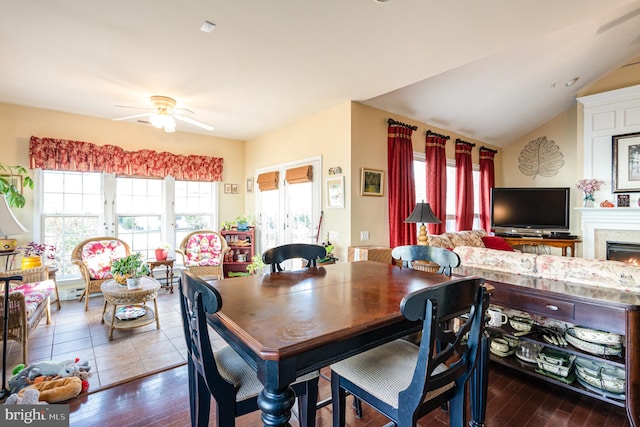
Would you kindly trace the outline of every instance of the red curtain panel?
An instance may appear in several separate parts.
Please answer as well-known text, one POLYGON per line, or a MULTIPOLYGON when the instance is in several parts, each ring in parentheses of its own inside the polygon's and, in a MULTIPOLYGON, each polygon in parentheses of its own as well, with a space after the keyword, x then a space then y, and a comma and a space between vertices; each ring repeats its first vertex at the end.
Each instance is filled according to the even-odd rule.
POLYGON ((425 147, 426 159, 426 178, 427 198, 426 202, 430 203, 432 209, 437 218, 441 220, 441 224, 427 224, 428 234, 443 234, 446 230, 446 143, 448 138, 439 135, 427 134, 425 147))
POLYGON ((495 187, 494 156, 495 158, 496 151, 482 146, 479 151, 480 180, 479 185, 480 221, 480 226, 488 232, 491 232, 491 189, 495 187))
POLYGON ((456 231, 471 230, 473 226, 474 205, 472 160, 471 155, 471 150, 475 144, 473 144, 457 139, 455 148, 456 170, 456 231))
POLYGON ((413 162, 413 150, 411 138, 413 130, 409 127, 396 125, 388 125, 388 179, 389 239, 391 248, 398 246, 415 244, 417 240, 415 223, 404 223, 404 219, 408 217, 415 207, 415 186, 413 162))

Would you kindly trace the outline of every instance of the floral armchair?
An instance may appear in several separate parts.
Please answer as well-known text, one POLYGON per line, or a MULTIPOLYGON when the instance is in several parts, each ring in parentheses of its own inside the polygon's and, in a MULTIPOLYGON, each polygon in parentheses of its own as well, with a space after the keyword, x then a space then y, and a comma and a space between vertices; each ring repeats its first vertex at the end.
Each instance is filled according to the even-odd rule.
POLYGON ((191 233, 185 236, 176 252, 182 256, 184 267, 197 276, 213 276, 218 279, 224 278, 223 265, 224 254, 230 250, 224 237, 220 234, 214 231, 206 230, 200 230, 191 233))
POLYGON ((85 240, 77 245, 74 249, 71 255, 71 259, 72 263, 78 266, 85 284, 85 289, 80 298, 80 302, 85 297, 85 311, 88 311, 88 299, 91 294, 101 292, 101 284, 105 281, 112 278, 110 270, 112 261, 130 255, 130 247, 126 242, 114 237, 96 237, 85 240))

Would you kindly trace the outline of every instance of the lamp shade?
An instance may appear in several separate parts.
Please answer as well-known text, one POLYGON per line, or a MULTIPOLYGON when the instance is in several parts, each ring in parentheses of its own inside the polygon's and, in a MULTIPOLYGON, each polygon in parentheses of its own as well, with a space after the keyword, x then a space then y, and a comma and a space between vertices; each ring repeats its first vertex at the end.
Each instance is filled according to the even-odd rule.
POLYGON ((431 208, 429 203, 421 202, 416 204, 416 206, 412 213, 403 221, 406 223, 432 223, 437 224, 442 223, 435 215, 431 208))
POLYGON ((10 209, 6 200, 5 195, 0 196, 0 236, 4 236, 4 239, 0 237, 0 252, 6 252, 15 250, 17 243, 15 239, 6 239, 7 236, 19 234, 27 231, 15 217, 10 209))

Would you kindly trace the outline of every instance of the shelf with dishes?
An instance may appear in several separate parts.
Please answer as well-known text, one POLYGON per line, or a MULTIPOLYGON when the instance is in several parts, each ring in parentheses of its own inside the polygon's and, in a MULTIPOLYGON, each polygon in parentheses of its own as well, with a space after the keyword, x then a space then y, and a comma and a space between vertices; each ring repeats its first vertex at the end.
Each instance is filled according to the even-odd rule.
POLYGON ((500 326, 488 324, 487 328, 490 338, 491 360, 553 383, 619 406, 625 407, 625 383, 624 336, 612 333, 569 324, 561 325, 557 322, 551 322, 554 326, 546 326, 526 314, 522 316, 504 316, 500 326))

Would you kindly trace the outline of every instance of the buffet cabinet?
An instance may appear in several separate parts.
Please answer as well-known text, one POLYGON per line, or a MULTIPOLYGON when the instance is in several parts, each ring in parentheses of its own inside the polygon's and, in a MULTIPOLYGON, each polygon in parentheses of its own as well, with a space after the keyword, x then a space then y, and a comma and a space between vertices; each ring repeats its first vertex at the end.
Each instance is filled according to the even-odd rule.
POLYGON ((515 274, 492 271, 477 268, 461 267, 456 270, 455 275, 472 275, 483 277, 487 283, 494 287, 491 297, 491 306, 498 306, 568 323, 572 325, 623 335, 623 351, 621 355, 596 355, 572 346, 555 346, 542 339, 540 334, 533 333, 522 336, 509 327, 508 323, 499 328, 487 326, 488 332, 495 332, 508 337, 516 337, 522 342, 530 341, 554 349, 598 362, 605 362, 624 370, 626 379, 626 391, 623 399, 613 398, 605 392, 601 393, 585 387, 576 381, 570 384, 539 373, 530 365, 522 362, 517 358, 491 355, 490 360, 567 389, 625 408, 632 426, 640 426, 640 353, 638 349, 640 342, 640 295, 622 292, 608 288, 599 288, 572 283, 515 274))

